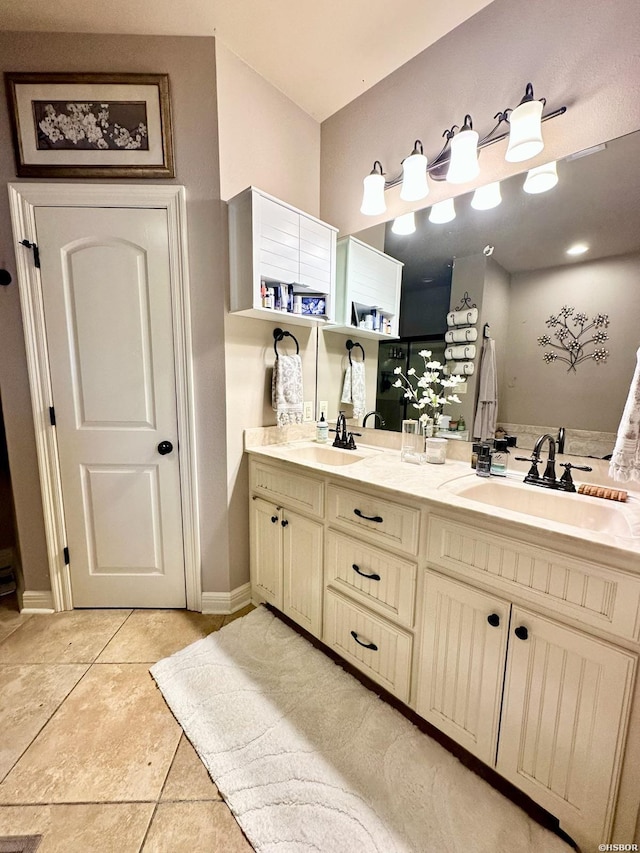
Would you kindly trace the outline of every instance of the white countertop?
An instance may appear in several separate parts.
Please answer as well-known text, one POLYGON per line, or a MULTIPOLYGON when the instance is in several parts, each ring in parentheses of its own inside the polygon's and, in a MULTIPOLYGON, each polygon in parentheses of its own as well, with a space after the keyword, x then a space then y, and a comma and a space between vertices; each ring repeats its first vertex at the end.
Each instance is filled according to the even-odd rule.
MULTIPOLYGON (((454 511, 461 521, 471 524, 475 523, 505 535, 519 536, 547 548, 557 548, 587 559, 606 562, 629 571, 640 572, 640 493, 629 491, 629 498, 626 504, 578 494, 561 494, 554 491, 553 495, 569 501, 581 501, 586 510, 590 502, 611 507, 611 511, 624 516, 630 527, 630 537, 611 534, 602 530, 592 530, 484 504, 461 496, 447 489, 447 485, 465 476, 471 484, 478 479, 468 462, 448 458, 445 463, 417 465, 403 462, 399 450, 359 445, 354 453, 362 458, 350 464, 339 466, 292 458, 294 448, 323 446, 302 437, 280 443, 262 443, 259 429, 245 433, 246 452, 258 457, 291 464, 309 473, 324 475, 332 481, 357 489, 379 487, 405 501, 425 501, 429 510, 454 511)), ((523 478, 522 470, 508 473, 509 480, 521 483, 523 478)), ((274 441, 272 432, 265 441, 274 441)), ((535 485, 524 488, 539 489, 535 485)), ((490 478, 499 482, 501 478, 490 478)))

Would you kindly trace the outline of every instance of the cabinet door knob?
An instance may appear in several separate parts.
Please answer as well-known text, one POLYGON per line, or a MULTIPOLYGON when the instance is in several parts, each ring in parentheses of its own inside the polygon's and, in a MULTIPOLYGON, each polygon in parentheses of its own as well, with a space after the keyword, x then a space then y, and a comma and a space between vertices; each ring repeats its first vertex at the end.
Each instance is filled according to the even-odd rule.
POLYGON ((357 632, 352 630, 350 633, 357 643, 363 647, 374 651, 378 651, 378 646, 371 642, 367 643, 360 640, 358 636, 357 632))
POLYGON ((514 631, 515 635, 521 640, 528 640, 528 629, 524 626, 517 626, 514 631))
POLYGON ((498 627, 500 624, 500 618, 498 614, 494 613, 491 613, 487 618, 488 623, 493 627, 498 627))
POLYGON ((362 571, 357 564, 352 564, 352 567, 355 572, 364 578, 375 581, 380 581, 381 579, 380 575, 376 573, 368 574, 362 571))
POLYGON ((278 520, 278 516, 272 516, 271 518, 271 522, 276 524, 279 519, 278 520))
POLYGON ((289 523, 288 520, 284 519, 281 521, 281 525, 284 529, 285 528, 287 527, 289 523))

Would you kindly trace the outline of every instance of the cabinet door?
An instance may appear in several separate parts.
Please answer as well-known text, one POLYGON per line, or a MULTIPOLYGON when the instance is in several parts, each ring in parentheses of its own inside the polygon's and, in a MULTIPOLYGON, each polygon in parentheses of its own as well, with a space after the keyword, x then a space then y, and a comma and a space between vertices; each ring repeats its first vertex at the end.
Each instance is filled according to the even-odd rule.
POLYGON ((512 617, 504 702, 497 767, 499 772, 545 808, 560 819, 561 825, 585 850, 609 839, 626 730, 631 691, 637 656, 514 606, 512 617))
POLYGON ((250 569, 252 592, 255 596, 281 609, 282 605, 282 511, 273 504, 258 498, 254 497, 251 503, 250 531, 251 535, 250 550, 250 569))
POLYGON ((258 267, 260 276, 284 283, 292 283, 297 281, 299 277, 300 235, 300 215, 283 205, 258 195, 255 204, 260 206, 256 213, 258 228, 259 262, 258 267))
POLYGON ((330 293, 334 290, 335 248, 336 238, 335 231, 324 224, 300 215, 300 229, 299 256, 300 264, 298 281, 322 293, 330 293))
POLYGON ((323 579, 322 575, 323 531, 322 525, 290 511, 284 511, 282 535, 284 581, 283 586, 283 612, 298 624, 316 636, 321 637, 323 579))
POLYGON ((424 594, 423 624, 416 704, 418 713, 482 760, 491 765, 495 763, 510 607, 508 602, 429 572, 426 578, 424 594))

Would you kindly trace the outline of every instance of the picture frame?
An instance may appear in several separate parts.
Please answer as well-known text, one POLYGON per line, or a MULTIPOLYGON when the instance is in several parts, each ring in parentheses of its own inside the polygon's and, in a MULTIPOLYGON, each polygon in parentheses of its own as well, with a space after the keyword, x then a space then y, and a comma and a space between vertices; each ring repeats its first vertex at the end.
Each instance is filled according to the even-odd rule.
POLYGON ((55 178, 175 178, 171 120, 169 78, 166 74, 43 73, 4 72, 16 165, 17 177, 55 178))

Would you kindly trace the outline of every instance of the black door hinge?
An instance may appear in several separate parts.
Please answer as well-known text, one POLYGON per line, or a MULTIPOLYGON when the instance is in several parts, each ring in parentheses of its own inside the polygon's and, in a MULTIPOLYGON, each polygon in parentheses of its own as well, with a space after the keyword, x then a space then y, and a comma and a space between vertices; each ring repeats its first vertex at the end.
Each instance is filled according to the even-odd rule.
POLYGON ((56 426, 56 421, 55 410, 53 406, 52 405, 49 409, 50 420, 51 426, 56 426))
POLYGON ((38 245, 24 238, 20 243, 24 246, 33 250, 34 262, 36 269, 41 267, 39 250, 38 245))
POLYGON ((69 565, 70 561, 69 551, 68 547, 65 547, 63 551, 65 565, 69 565))

